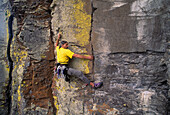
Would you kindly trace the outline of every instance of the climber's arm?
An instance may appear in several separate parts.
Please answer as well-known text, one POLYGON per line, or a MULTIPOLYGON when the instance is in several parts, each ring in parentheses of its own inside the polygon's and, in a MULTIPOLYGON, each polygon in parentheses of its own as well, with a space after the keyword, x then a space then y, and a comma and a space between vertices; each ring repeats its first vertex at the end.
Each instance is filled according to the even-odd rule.
POLYGON ((61 38, 61 35, 59 33, 58 36, 56 43, 56 48, 58 46, 60 38, 61 38))
POLYGON ((93 60, 93 56, 88 55, 88 56, 77 54, 73 54, 73 57, 80 58, 80 59, 84 59, 93 60))

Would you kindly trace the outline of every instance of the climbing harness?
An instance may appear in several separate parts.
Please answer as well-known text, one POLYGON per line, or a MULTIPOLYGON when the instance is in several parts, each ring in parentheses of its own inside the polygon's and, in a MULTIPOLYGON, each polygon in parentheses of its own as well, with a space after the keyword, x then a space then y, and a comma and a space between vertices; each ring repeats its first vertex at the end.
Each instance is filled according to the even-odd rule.
POLYGON ((57 67, 55 70, 55 75, 56 73, 59 79, 61 78, 64 78, 66 82, 70 82, 70 79, 67 73, 68 69, 67 65, 59 64, 58 62, 57 67))

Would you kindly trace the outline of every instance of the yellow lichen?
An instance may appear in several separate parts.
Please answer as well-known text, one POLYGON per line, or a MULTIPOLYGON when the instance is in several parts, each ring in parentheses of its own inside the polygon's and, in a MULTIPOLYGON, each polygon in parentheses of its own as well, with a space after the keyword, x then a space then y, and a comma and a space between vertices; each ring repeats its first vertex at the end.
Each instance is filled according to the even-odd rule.
MULTIPOLYGON (((76 39, 77 43, 81 46, 85 47, 90 44, 89 39, 90 39, 90 35, 89 35, 91 28, 91 14, 89 14, 84 10, 86 3, 81 0, 70 0, 65 2, 65 7, 69 7, 73 8, 68 10, 70 11, 65 10, 68 12, 69 16, 67 15, 63 15, 63 19, 68 21, 66 25, 70 25, 72 27, 73 25, 73 29, 69 29, 67 30, 70 34, 74 33, 73 37, 75 37, 71 39, 76 39), (69 20, 66 19, 71 19, 69 20), (65 17, 66 16, 68 17, 65 17)), ((78 64, 82 66, 83 64, 83 67, 79 67, 82 69, 78 69, 85 72, 86 74, 89 73, 89 69, 88 64, 89 64, 89 60, 83 60, 78 64)), ((75 47, 73 47, 75 51, 77 51, 79 53, 87 53, 87 49, 83 48, 79 49, 75 47)))
MULTIPOLYGON (((6 35, 7 39, 8 42, 9 39, 9 35, 8 24, 8 20, 11 14, 9 9, 8 11, 7 9, 6 14, 6 31, 7 37, 6 35)), ((7 63, 6 65, 6 69, 9 73, 9 67, 7 63)), ((7 54, 5 52, 5 57, 7 57, 7 54)))
MULTIPOLYGON (((78 27, 73 30, 76 32, 75 37, 82 46, 88 45, 89 43, 89 38, 90 38, 89 34, 91 27, 91 15, 88 15, 84 10, 84 2, 80 1, 82 0, 77 0, 77 3, 73 4, 74 11, 73 12, 73 21, 72 19, 73 24, 77 26, 78 27)), ((73 1, 74 3, 74 0, 73 1)))
POLYGON ((57 110, 56 115, 58 115, 59 105, 58 106, 58 102, 57 98, 58 100, 57 96, 53 96, 54 100, 54 106, 55 106, 57 110))
MULTIPOLYGON (((21 87, 25 86, 22 83, 21 85, 23 74, 23 70, 24 72, 26 57, 27 59, 28 55, 27 51, 26 51, 22 49, 22 51, 19 47, 18 49, 18 44, 17 46, 15 40, 16 42, 15 30, 13 34, 14 35, 12 40, 11 49, 11 56, 14 63, 14 65, 13 72, 17 72, 17 74, 14 74, 13 77, 12 83, 12 87, 15 88, 16 84, 20 84, 19 85, 17 89, 17 91, 18 97, 15 99, 12 93, 11 99, 12 97, 12 101, 18 101, 18 108, 20 108, 21 104, 20 106, 21 100, 21 87)), ((9 10, 7 10, 6 13, 6 20, 7 18, 6 23, 7 38, 7 42, 9 39, 9 33, 8 24, 8 20, 11 14, 9 10)), ((8 71, 9 71, 9 68, 7 64, 6 66, 8 71)), ((16 23, 15 21, 14 19, 14 23, 16 23)))
MULTIPOLYGON (((17 92, 18 94, 18 102, 20 102, 21 100, 21 93, 20 89, 21 91, 21 86, 19 84, 17 92)), ((19 104, 20 103, 18 103, 18 104, 19 104)))

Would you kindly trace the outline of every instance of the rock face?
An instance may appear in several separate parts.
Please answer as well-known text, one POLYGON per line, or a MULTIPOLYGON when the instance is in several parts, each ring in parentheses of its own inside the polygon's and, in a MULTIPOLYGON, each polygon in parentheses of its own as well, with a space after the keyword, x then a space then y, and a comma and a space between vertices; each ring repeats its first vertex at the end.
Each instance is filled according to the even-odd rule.
MULTIPOLYGON (((110 0, 39 0, 13 0, 6 2, 0 2, 5 7, 10 6, 5 4, 11 4, 10 13, 5 17, 4 13, 7 12, 7 8, 0 12, 0 18, 3 20, 11 14, 14 14, 13 29, 14 36, 11 45, 11 55, 13 62, 12 83, 8 84, 11 88, 10 96, 0 95, 1 105, 6 98, 11 97, 8 107, 2 106, 1 113, 7 108, 11 108, 5 113, 16 114, 38 114, 47 115, 55 114, 62 115, 66 114, 73 115, 78 115, 83 114, 88 115, 92 114, 103 115, 115 115, 119 114, 128 115, 130 114, 137 115, 157 114, 164 115, 168 114, 168 101, 170 94, 169 88, 170 80, 170 54, 169 27, 170 29, 169 16, 170 4, 169 0, 110 0), (89 86, 85 87, 82 81, 72 76, 70 84, 62 79, 57 79, 53 74, 56 53, 55 48, 55 42, 58 32, 62 34, 62 40, 66 40, 70 43, 69 47, 73 52, 85 55, 88 54, 94 55, 94 61, 90 61, 81 59, 73 59, 69 65, 74 68, 83 71, 90 80, 96 82, 101 81, 105 82, 102 88, 95 90, 89 86)), ((7 60, 5 54, 6 50, 3 46, 1 50, 0 64, 1 78, 1 82, 0 90, 5 93, 5 81, 8 77, 8 72, 5 68, 7 64, 7 60)), ((2 41, 1 46, 7 45, 8 29, 4 21, 1 25, 0 38, 2 41)))
POLYGON ((8 25, 7 24, 7 18, 9 17, 9 13, 8 10, 4 10, 7 6, 7 1, 0 1, 0 21, 1 19, 0 28, 0 48, 1 46, 0 51, 0 79, 1 77, 0 84, 1 84, 0 87, 0 114, 4 115, 8 113, 8 102, 6 102, 7 98, 7 93, 8 77, 9 79, 8 75, 8 71, 9 69, 7 65, 8 65, 7 62, 7 56, 6 52, 7 44, 7 38, 8 34, 7 29, 6 29, 8 25))
POLYGON ((49 8, 52 1, 46 1, 11 1, 12 6, 12 10, 14 14, 16 20, 17 21, 13 23, 16 25, 16 30, 14 30, 14 39, 12 43, 12 57, 14 64, 12 79, 13 79, 12 88, 12 92, 11 97, 12 95, 11 115, 16 113, 21 114, 51 114, 55 112, 54 107, 51 88, 53 72, 54 62, 54 52, 52 40, 51 25, 51 11, 49 8))

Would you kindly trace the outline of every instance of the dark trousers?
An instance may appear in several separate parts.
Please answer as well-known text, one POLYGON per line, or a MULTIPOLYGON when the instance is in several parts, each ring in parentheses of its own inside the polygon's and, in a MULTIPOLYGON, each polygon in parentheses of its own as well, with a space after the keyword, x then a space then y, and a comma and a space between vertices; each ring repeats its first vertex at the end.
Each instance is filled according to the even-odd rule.
POLYGON ((90 82, 88 78, 82 73, 84 72, 71 68, 69 68, 67 72, 67 74, 71 76, 75 76, 79 78, 83 81, 88 84, 90 84, 90 82))

